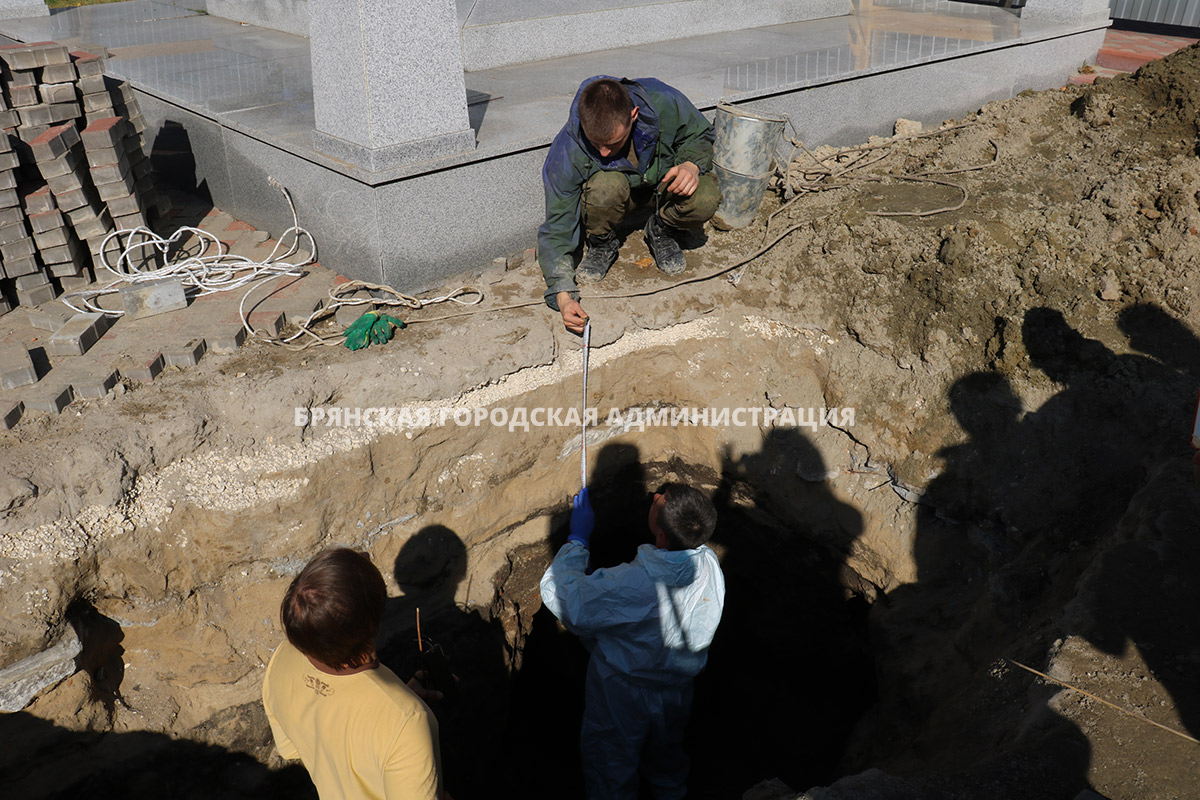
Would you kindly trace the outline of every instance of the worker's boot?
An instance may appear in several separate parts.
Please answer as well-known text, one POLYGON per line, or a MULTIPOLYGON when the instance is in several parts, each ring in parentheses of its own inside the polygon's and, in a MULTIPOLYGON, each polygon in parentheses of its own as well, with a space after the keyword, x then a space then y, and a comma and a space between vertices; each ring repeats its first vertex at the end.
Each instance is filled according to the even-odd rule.
POLYGON ((685 257, 676 238, 682 231, 665 224, 657 214, 652 214, 647 222, 645 230, 645 240, 648 248, 659 270, 669 276, 674 276, 683 272, 686 267, 685 257))
POLYGON ((620 242, 615 233, 611 232, 603 235, 588 235, 586 253, 576 269, 575 276, 576 283, 581 285, 595 283, 603 279, 607 272, 617 259, 619 251, 620 242))

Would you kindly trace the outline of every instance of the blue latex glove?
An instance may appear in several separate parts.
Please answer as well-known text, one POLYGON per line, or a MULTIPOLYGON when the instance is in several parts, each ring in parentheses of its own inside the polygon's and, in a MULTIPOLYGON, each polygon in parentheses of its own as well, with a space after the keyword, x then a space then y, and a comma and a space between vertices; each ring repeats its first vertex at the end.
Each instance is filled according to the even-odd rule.
POLYGON ((567 541, 574 541, 588 548, 595 525, 595 518, 589 497, 589 489, 585 487, 573 498, 573 508, 570 519, 570 534, 567 541))

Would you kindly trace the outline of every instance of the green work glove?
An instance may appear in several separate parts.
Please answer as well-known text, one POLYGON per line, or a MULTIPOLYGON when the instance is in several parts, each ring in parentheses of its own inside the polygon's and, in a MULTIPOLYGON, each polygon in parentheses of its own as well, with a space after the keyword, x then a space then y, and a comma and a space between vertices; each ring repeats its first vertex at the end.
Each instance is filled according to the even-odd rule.
POLYGON ((344 346, 351 350, 357 350, 369 346, 368 338, 372 326, 379 318, 378 312, 370 311, 365 313, 347 328, 344 333, 345 339, 344 346))
POLYGON ((405 327, 405 323, 399 319, 385 314, 380 314, 377 321, 373 325, 371 329, 372 340, 377 344, 384 344, 392 338, 396 329, 401 329, 405 327))
POLYGON ((344 334, 345 338, 344 346, 351 350, 356 350, 369 347, 371 343, 380 344, 386 343, 392 338, 394 329, 405 327, 405 323, 399 319, 374 311, 370 311, 365 313, 345 330, 344 334))

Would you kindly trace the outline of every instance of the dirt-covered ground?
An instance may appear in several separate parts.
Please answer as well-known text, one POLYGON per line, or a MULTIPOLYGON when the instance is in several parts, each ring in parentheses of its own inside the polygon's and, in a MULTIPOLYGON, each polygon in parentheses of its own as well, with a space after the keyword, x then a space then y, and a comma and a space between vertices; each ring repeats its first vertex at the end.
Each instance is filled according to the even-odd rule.
MULTIPOLYGON (((750 229, 708 232, 706 246, 689 252, 689 278, 719 272, 763 249, 741 268, 665 291, 634 234, 611 276, 583 302, 593 316, 594 406, 855 408, 852 427, 611 430, 595 442, 594 486, 630 515, 612 527, 634 529, 646 487, 674 475, 714 490, 725 520, 716 541, 731 586, 727 615, 696 697, 694 795, 730 798, 768 778, 816 798, 1074 798, 1086 788, 1112 800, 1197 797, 1200 708, 1200 539, 1188 441, 1200 378, 1200 156, 1200 49, 1193 46, 1126 78, 1003 100, 936 129, 838 150, 805 145, 750 229)), ((0 461, 0 664, 41 652, 72 626, 84 632, 83 669, 0 722, 7 749, 0 762, 24 796, 74 796, 84 785, 120 796, 305 796, 304 773, 279 769, 257 701, 262 667, 280 636, 273 612, 289 578, 310 554, 334 542, 369 548, 397 597, 386 652, 404 670, 412 604, 442 623, 471 702, 444 712, 454 796, 570 796, 579 655, 538 612, 535 585, 578 477, 578 431, 543 427, 521 435, 491 426, 390 431, 294 425, 297 406, 570 407, 578 403, 579 345, 546 309, 532 308, 411 326, 383 348, 286 352, 260 346, 3 433, 0 461)), ((530 264, 478 277, 494 307, 538 296, 540 276, 530 264)))

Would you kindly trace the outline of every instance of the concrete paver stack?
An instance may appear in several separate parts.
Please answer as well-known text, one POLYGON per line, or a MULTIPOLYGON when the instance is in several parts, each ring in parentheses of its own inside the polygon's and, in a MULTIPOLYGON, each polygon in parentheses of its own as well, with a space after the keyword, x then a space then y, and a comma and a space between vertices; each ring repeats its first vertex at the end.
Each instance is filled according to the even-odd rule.
POLYGON ((46 302, 64 291, 75 291, 92 283, 103 242, 113 230, 141 227, 162 213, 142 137, 145 125, 129 86, 104 75, 103 59, 88 52, 70 52, 61 43, 41 42, 0 47, 0 81, 3 85, 0 146, 0 265, 7 310, 14 299, 18 305, 35 306, 46 302))

